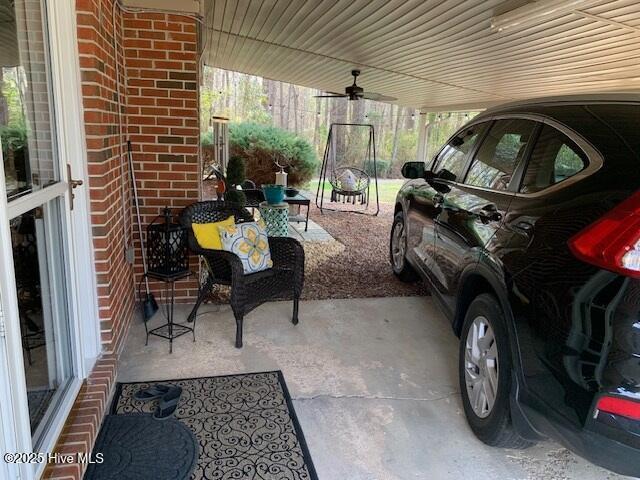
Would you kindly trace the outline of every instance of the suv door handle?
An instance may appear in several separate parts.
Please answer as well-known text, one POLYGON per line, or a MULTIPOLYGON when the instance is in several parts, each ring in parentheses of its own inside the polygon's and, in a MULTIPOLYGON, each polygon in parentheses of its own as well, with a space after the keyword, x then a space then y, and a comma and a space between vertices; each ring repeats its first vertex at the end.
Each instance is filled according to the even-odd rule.
POLYGON ((477 214, 483 223, 496 222, 502 220, 502 215, 497 209, 496 205, 492 204, 488 204, 483 207, 477 211, 477 214))
POLYGON ((513 225, 513 228, 524 234, 531 234, 534 228, 534 225, 528 221, 522 220, 513 225))

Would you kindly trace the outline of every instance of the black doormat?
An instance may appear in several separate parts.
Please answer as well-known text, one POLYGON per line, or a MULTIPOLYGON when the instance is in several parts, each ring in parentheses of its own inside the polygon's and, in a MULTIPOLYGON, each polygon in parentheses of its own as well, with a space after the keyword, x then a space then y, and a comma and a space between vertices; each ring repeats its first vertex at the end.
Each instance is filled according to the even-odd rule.
POLYGON ((183 392, 174 416, 193 431, 199 443, 199 458, 191 479, 196 480, 238 479, 249 480, 317 480, 317 476, 283 376, 281 371, 176 380, 128 383, 118 383, 111 409, 113 414, 152 413, 158 402, 142 402, 134 399, 134 394, 140 389, 159 383, 180 386, 183 392))
POLYGON ((96 462, 90 464, 84 476, 84 480, 172 480, 189 478, 196 464, 198 456, 198 444, 193 432, 180 422, 173 418, 158 421, 150 415, 142 414, 133 414, 129 415, 107 415, 103 422, 92 453, 92 459, 96 462), (102 462, 97 455, 102 454, 102 462))

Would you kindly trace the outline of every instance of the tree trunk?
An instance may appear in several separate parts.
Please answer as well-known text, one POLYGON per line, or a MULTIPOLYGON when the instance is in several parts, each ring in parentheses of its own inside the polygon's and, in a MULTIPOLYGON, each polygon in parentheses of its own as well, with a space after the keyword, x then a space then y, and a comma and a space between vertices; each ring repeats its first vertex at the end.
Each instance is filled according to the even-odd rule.
POLYGON ((351 102, 353 105, 351 123, 364 123, 365 108, 365 104, 366 100, 359 100, 357 101, 351 102))
POLYGON ((283 118, 284 120, 284 110, 283 105, 284 107, 283 96, 283 84, 282 82, 278 82, 278 87, 279 93, 277 107, 274 103, 273 108, 278 110, 279 125, 277 125, 281 128, 285 128, 283 118))
POLYGON ((230 111, 231 94, 232 92, 231 86, 230 73, 228 70, 224 70, 224 83, 225 87, 223 92, 225 104, 224 105, 228 115, 230 111))
POLYGON ((283 113, 283 124, 282 128, 289 131, 290 115, 290 110, 291 92, 291 88, 290 84, 288 90, 287 88, 286 103, 283 100, 281 106, 283 113))
MULTIPOLYGON (((345 123, 347 119, 348 107, 348 102, 346 99, 339 98, 335 99, 332 99, 331 123, 345 123)), ((336 166, 340 166, 342 158, 344 157, 346 146, 345 137, 346 131, 344 126, 338 126, 334 128, 335 140, 335 152, 336 166)))
POLYGON ((396 117, 393 138, 392 145, 391 168, 395 163, 397 158, 398 140, 398 136, 399 128, 402 117, 401 117, 405 107, 397 106, 396 117))
POLYGON ((379 111, 376 105, 376 115, 379 114, 380 120, 378 127, 375 133, 376 139, 376 150, 377 158, 385 158, 382 148, 384 138, 385 130, 387 119, 387 115, 386 113, 388 106, 387 104, 383 104, 381 109, 379 111))
POLYGON ((409 108, 404 110, 406 114, 404 118, 404 129, 408 131, 413 130, 415 127, 416 109, 414 108, 409 108))
POLYGON ((294 127, 294 132, 297 136, 299 132, 298 115, 298 93, 297 89, 294 85, 290 84, 290 92, 292 92, 293 102, 294 127))
MULTIPOLYGON (((320 103, 320 99, 315 97, 315 105, 314 122, 313 145, 314 149, 318 152, 318 145, 319 129, 321 108, 320 103)), ((316 95, 319 95, 319 90, 316 90, 316 95)))

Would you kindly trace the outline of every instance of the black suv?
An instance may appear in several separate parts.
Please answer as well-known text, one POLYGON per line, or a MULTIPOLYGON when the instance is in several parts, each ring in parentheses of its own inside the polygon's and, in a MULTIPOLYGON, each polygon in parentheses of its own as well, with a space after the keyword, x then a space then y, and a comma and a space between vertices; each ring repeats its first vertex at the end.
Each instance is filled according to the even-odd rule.
POLYGON ((457 132, 428 165, 411 161, 403 166, 403 175, 410 179, 398 193, 390 244, 390 259, 395 274, 404 281, 425 279, 461 339, 459 353, 460 384, 465 414, 474 433, 489 446, 524 447, 549 435, 591 461, 622 474, 640 476, 640 96, 550 99, 500 107, 482 113, 457 132))

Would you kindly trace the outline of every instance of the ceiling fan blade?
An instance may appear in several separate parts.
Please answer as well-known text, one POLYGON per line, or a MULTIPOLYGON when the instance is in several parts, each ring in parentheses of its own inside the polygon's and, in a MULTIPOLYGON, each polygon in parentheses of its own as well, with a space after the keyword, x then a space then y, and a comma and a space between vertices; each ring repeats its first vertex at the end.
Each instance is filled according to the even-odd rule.
POLYGON ((375 101, 379 101, 388 102, 397 100, 397 98, 376 93, 370 92, 365 92, 362 98, 375 101))
POLYGON ((348 95, 340 94, 330 94, 328 95, 315 95, 314 98, 341 98, 348 97, 348 95))

